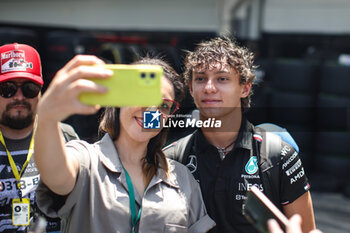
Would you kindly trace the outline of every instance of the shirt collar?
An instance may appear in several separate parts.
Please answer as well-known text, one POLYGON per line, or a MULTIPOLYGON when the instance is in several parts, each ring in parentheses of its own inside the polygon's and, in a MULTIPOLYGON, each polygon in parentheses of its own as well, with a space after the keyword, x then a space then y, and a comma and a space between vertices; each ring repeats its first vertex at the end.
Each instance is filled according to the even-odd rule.
POLYGON ((195 141, 196 145, 201 145, 199 146, 200 147, 196 146, 196 150, 198 149, 202 152, 204 152, 211 148, 212 146, 214 149, 214 146, 208 142, 208 141, 203 134, 202 130, 199 130, 195 132, 196 138, 195 136, 195 141))
POLYGON ((123 169, 123 167, 118 154, 117 150, 113 141, 107 132, 102 139, 95 144, 99 149, 100 153, 100 159, 104 166, 108 168, 110 171, 115 172, 121 173, 123 169))
POLYGON ((177 175, 174 169, 173 161, 167 160, 169 171, 169 177, 167 177, 166 173, 163 169, 159 168, 158 167, 157 173, 153 178, 149 186, 151 187, 152 183, 156 183, 163 182, 170 186, 178 189, 179 187, 178 181, 177 179, 177 175))
MULTIPOLYGON (((241 148, 251 150, 252 148, 253 128, 254 128, 252 124, 244 117, 243 116, 241 125, 237 139, 235 144, 235 148, 241 148)), ((197 145, 200 145, 200 151, 205 151, 211 146, 213 147, 207 140, 203 134, 201 130, 198 130, 197 136, 195 140, 196 140, 197 145)))
POLYGON ((243 116, 240 129, 235 145, 236 148, 241 148, 251 150, 252 148, 253 129, 253 125, 244 117, 243 116))
MULTIPOLYGON (((112 172, 121 173, 123 169, 123 167, 118 154, 117 150, 113 141, 107 132, 102 139, 98 142, 95 144, 98 148, 99 146, 100 156, 101 163, 112 172)), ((152 178, 151 183, 156 183, 163 182, 167 184, 172 187, 179 188, 179 186, 176 177, 172 172, 169 172, 169 179, 167 176, 164 170, 158 167, 157 174, 152 178)), ((171 171, 171 166, 169 162, 168 163, 169 171, 171 171)))

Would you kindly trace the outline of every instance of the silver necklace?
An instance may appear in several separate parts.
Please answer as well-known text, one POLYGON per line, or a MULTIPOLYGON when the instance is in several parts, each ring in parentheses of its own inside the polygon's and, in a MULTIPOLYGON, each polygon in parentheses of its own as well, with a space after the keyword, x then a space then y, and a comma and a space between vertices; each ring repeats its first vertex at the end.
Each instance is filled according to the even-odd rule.
POLYGON ((232 143, 231 143, 227 146, 223 148, 221 147, 216 146, 217 149, 219 153, 221 160, 222 160, 224 159, 226 155, 230 150, 227 149, 232 146, 235 142, 234 140, 232 143))

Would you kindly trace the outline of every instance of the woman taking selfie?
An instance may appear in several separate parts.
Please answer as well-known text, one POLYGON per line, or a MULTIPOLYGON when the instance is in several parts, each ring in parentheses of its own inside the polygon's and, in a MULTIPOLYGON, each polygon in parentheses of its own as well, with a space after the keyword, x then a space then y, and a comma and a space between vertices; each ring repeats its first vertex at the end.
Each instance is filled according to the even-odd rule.
MULTIPOLYGON (((167 160, 161 150, 166 140, 166 129, 148 130, 143 129, 142 107, 106 108, 100 124, 100 131, 104 133, 104 137, 93 145, 83 141, 72 141, 65 146, 60 137, 58 123, 73 114, 91 114, 96 112, 100 107, 84 105, 78 99, 80 92, 92 92, 103 93, 108 91, 87 78, 107 78, 112 75, 112 71, 90 65, 103 64, 101 60, 93 56, 77 56, 58 72, 40 102, 38 109, 38 126, 35 138, 35 160, 41 176, 41 183, 37 191, 37 199, 39 208, 50 217, 60 217, 62 221, 62 232, 123 232, 127 233, 134 232, 206 232, 216 224, 208 216, 201 195, 199 186, 190 173, 187 168, 176 162, 167 160)), ((163 103, 156 109, 162 113, 162 117, 168 117, 179 105, 174 101, 179 101, 183 94, 183 87, 176 72, 162 60, 145 58, 137 63, 161 65, 164 71, 161 91, 163 98, 163 103)))

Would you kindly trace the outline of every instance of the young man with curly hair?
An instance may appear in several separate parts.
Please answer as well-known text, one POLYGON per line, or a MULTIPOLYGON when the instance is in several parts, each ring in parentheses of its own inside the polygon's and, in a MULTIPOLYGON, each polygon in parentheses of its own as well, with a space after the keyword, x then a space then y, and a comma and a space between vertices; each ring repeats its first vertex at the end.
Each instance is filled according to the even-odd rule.
POLYGON ((211 232, 233 232, 248 233, 257 232, 243 215, 246 193, 252 186, 256 186, 262 191, 289 217, 296 213, 300 214, 303 220, 303 232, 308 232, 315 228, 315 224, 311 197, 309 191, 309 185, 302 165, 298 155, 294 148, 277 136, 251 124, 246 118, 244 113, 250 106, 252 91, 252 84, 255 78, 253 62, 253 54, 245 48, 238 46, 236 42, 228 38, 216 38, 200 43, 197 48, 186 55, 184 77, 196 105, 200 112, 200 119, 204 121, 210 118, 221 121, 221 128, 197 129, 193 134, 179 140, 164 149, 168 157, 180 161, 187 166, 200 184, 203 196, 209 215, 213 218, 217 225, 211 232))

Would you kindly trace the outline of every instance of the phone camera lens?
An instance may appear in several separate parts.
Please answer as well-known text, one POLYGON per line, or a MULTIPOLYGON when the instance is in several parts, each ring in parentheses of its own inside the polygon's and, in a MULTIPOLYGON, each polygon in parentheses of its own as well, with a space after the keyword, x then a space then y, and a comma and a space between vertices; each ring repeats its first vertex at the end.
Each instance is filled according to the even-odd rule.
POLYGON ((145 78, 146 76, 146 74, 145 73, 141 73, 141 78, 145 78))
POLYGON ((151 73, 150 76, 152 79, 155 78, 155 74, 153 73, 151 73))

